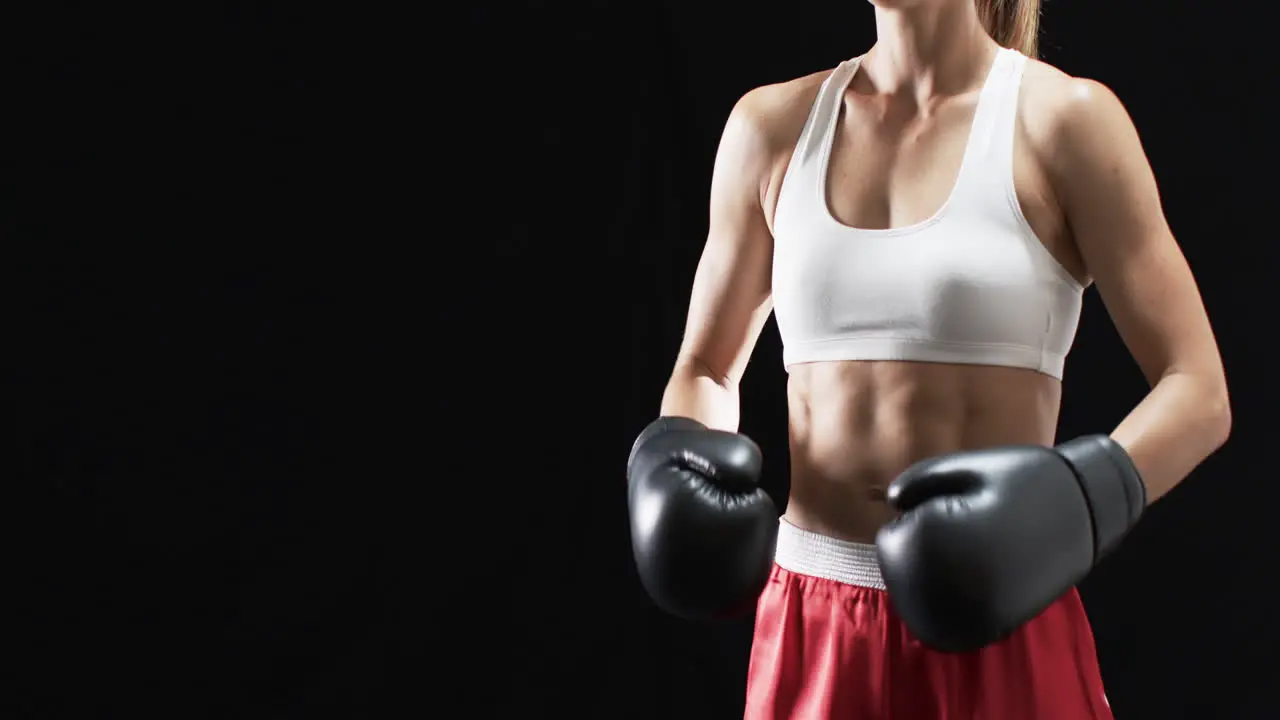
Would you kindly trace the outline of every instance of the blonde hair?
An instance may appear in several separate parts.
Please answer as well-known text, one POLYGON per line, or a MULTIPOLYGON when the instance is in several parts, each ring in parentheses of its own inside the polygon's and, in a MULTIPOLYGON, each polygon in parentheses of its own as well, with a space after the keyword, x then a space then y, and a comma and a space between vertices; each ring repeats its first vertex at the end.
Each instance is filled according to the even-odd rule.
POLYGON ((1040 5, 1042 0, 974 0, 980 18, 989 35, 1001 46, 1014 49, 1031 58, 1037 58, 1040 5))

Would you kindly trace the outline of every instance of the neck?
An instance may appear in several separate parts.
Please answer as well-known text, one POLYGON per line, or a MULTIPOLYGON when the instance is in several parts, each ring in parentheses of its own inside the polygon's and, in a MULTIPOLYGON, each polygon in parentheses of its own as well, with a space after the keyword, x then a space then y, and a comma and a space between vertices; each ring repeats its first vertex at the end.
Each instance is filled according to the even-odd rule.
POLYGON ((862 62, 868 76, 879 92, 895 95, 911 95, 922 101, 932 96, 956 94, 970 88, 988 67, 998 47, 982 26, 972 0, 953 2, 932 2, 921 8, 893 9, 875 8, 877 40, 862 62))

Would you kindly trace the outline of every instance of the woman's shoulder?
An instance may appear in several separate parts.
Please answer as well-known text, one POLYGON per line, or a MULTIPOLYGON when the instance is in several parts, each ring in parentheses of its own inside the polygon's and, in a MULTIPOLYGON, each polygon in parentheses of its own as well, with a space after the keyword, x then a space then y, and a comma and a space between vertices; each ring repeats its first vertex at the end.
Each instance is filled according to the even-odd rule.
POLYGON ((731 114, 731 122, 746 124, 752 128, 752 132, 778 148, 793 147, 801 132, 822 85, 836 69, 830 68, 797 78, 753 88, 739 99, 731 114))
POLYGON ((1096 80, 1072 76, 1046 63, 1034 61, 1028 64, 1022 86, 1023 96, 1019 103, 1019 127, 1033 152, 1042 162, 1048 174, 1065 188, 1070 184, 1094 182, 1100 172, 1109 172, 1118 157, 1141 150, 1133 122, 1121 101, 1107 85, 1096 80))
POLYGON ((1093 106, 1112 102, 1115 97, 1111 89, 1098 80, 1074 76, 1046 62, 1030 58, 1026 67, 1021 90, 1020 111, 1026 116, 1034 118, 1040 127, 1051 127, 1066 116, 1088 110, 1093 106))
POLYGON ((1113 113, 1119 105, 1119 100, 1111 89, 1098 80, 1074 76, 1046 62, 1033 59, 1028 61, 1022 84, 1018 110, 1021 127, 1035 140, 1049 149, 1056 147, 1064 131, 1088 122, 1095 116, 1113 113))

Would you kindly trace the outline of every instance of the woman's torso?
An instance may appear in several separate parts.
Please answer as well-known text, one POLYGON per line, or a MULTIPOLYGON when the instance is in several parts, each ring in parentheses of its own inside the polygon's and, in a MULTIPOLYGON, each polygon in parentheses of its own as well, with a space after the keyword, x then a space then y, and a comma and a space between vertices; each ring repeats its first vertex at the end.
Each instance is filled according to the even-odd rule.
MULTIPOLYGON (((786 517, 798 526, 835 537, 868 542, 893 513, 884 500, 884 491, 896 475, 916 461, 953 451, 1005 444, 1053 444, 1059 406, 1060 382, 1053 375, 1034 368, 982 363, 871 359, 789 362, 788 395, 792 484, 786 517)), ((941 100, 926 113, 905 110, 875 94, 859 70, 843 92, 825 169, 825 201, 830 220, 851 232, 837 241, 883 243, 887 253, 921 252, 914 233, 876 232, 929 225, 955 197, 966 149, 970 145, 985 74, 973 87, 941 100)), ((1018 95, 1010 171, 1018 205, 1033 241, 1041 244, 1054 269, 1081 286, 1088 281, 1061 211, 1056 204, 1038 149, 1044 93, 1052 91, 1060 72, 1030 61, 1018 95)), ((784 183, 792 157, 781 159, 766 193, 766 213, 777 237, 779 197, 800 187, 784 183)), ((815 76, 795 82, 813 85, 798 95, 796 113, 807 117, 824 77, 815 76)), ((795 238, 775 237, 775 246, 795 238)))

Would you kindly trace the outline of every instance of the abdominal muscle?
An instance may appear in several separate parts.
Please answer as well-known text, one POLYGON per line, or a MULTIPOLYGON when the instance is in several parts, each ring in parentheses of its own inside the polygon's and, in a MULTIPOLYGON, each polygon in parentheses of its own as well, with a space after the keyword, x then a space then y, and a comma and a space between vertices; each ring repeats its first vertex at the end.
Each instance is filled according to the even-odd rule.
POLYGON ((791 489, 785 519, 795 526, 825 535, 857 542, 873 542, 877 529, 895 515, 884 499, 887 487, 898 474, 917 461, 956 451, 1012 444, 1053 445, 1060 400, 1060 384, 1056 379, 1031 370, 987 366, 889 361, 843 361, 791 365, 788 388, 791 489))

